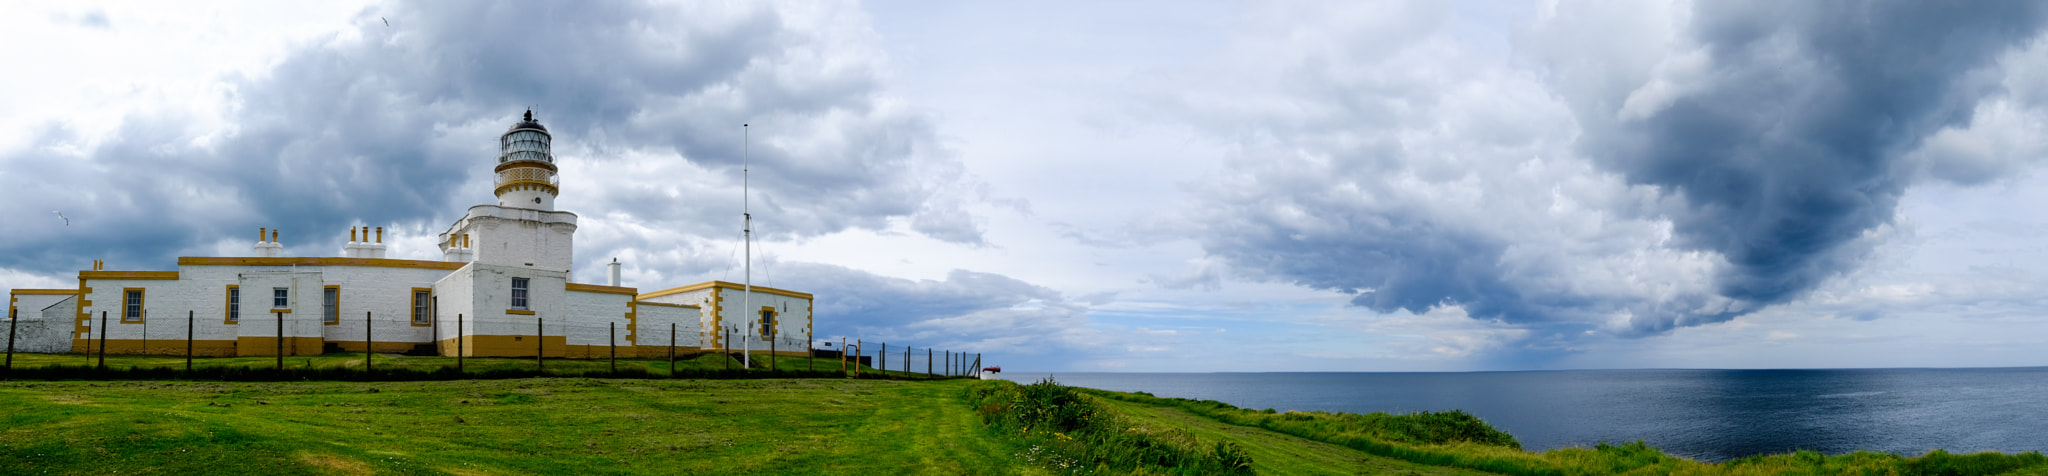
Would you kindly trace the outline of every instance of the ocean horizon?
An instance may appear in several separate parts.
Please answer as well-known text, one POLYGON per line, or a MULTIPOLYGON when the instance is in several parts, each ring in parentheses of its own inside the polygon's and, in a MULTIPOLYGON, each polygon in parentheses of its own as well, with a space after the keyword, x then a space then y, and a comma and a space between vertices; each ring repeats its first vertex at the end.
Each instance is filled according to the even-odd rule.
POLYGON ((1513 435, 1530 451, 1641 440, 1670 454, 1708 462, 1803 450, 1839 454, 1862 450, 1916 456, 1937 449, 1960 453, 1991 451, 2013 453, 2048 450, 2048 422, 2037 417, 2048 413, 2048 367, 2002 367, 1998 368, 1771 369, 1642 369, 1434 372, 1005 372, 999 377, 1028 384, 1050 376, 1064 385, 1225 402, 1242 408, 1359 413, 1464 410, 1513 435))

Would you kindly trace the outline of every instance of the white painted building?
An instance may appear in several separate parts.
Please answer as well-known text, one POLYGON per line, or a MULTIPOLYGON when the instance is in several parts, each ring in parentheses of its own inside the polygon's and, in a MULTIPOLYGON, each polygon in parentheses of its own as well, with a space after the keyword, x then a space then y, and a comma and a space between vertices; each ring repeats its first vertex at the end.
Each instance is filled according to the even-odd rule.
POLYGON ((10 297, 10 315, 26 315, 43 329, 54 329, 17 344, 17 350, 167 354, 185 354, 189 334, 196 356, 313 355, 335 350, 393 352, 422 352, 442 355, 587 357, 665 355, 672 344, 681 352, 751 349, 802 356, 812 337, 812 295, 756 286, 714 281, 644 293, 620 285, 615 262, 606 285, 570 283, 577 215, 553 209, 559 190, 549 132, 528 114, 502 136, 495 171, 497 204, 476 205, 439 237, 441 261, 386 259, 381 227, 350 227, 350 239, 338 257, 285 257, 278 230, 261 229, 249 257, 180 257, 175 271, 114 271, 99 262, 79 274, 78 289, 15 289, 10 297), (748 326, 755 326, 755 342, 739 342, 748 326), (755 303, 752 314, 739 303, 755 303))

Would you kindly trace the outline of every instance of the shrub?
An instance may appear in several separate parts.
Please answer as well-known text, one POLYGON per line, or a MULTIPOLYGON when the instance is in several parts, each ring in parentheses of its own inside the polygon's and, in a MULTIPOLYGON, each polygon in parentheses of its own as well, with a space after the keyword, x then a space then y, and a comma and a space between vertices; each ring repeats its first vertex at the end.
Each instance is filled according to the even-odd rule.
POLYGON ((1026 386, 1004 381, 981 381, 967 390, 967 398, 992 431, 1018 440, 1027 449, 1018 456, 1051 469, 1076 472, 1090 472, 1101 469, 1142 474, 1252 474, 1252 457, 1238 446, 1220 441, 1204 447, 1186 430, 1153 430, 1140 427, 1092 402, 1087 395, 1049 378, 1026 386))

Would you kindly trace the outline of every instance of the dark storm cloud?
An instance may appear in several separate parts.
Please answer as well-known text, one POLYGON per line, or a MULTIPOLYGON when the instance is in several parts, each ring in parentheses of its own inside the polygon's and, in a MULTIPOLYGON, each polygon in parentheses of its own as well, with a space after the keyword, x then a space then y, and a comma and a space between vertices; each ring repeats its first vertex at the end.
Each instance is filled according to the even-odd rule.
MULTIPOLYGON (((1684 199, 1684 210, 1672 216, 1681 245, 1719 253, 1729 264, 1717 277, 1718 293, 1729 298, 1764 304, 1782 303, 1857 265, 1865 253, 1858 239, 1889 222, 1911 176, 1900 160, 1941 128, 1965 124, 1980 101, 1998 92, 1997 76, 1988 73, 2002 54, 2037 36, 2043 17, 2041 5, 2030 3, 1852 2, 1697 2, 1689 33, 1706 52, 1709 69, 1696 77, 1674 78, 1684 89, 1661 106, 1615 122, 1593 117, 1583 146, 1600 164, 1622 173, 1631 183, 1652 185, 1684 199)), ((1581 110, 1581 116, 1615 114, 1612 110, 1581 110)))
POLYGON ((755 212, 773 233, 798 238, 854 227, 882 228, 890 216, 913 217, 939 185, 953 179, 958 163, 927 151, 932 127, 920 118, 880 106, 878 57, 860 47, 860 28, 845 28, 846 12, 696 5, 658 6, 634 2, 423 2, 379 6, 356 16, 352 34, 301 45, 263 74, 228 79, 233 91, 225 130, 199 130, 200 121, 171 112, 137 112, 127 117, 116 132, 97 142, 54 127, 38 134, 30 147, 0 154, 0 198, 25 206, 5 212, 6 231, 0 231, 0 267, 47 273, 65 273, 99 257, 125 269, 169 268, 176 253, 206 253, 218 239, 248 240, 258 227, 281 228, 291 255, 333 255, 351 225, 418 224, 436 232, 469 205, 489 202, 487 168, 494 162, 497 135, 530 105, 554 133, 558 158, 616 162, 618 153, 681 154, 697 175, 576 177, 566 168, 563 208, 590 216, 619 216, 663 230, 664 235, 725 237, 740 194, 706 192, 737 187, 743 144, 739 124, 752 122, 755 212), (49 210, 62 210, 74 223, 64 228, 49 210))
POLYGON ((1457 21, 1422 13, 1392 21, 1386 13, 1278 8, 1282 26, 1256 32, 1236 49, 1268 53, 1220 68, 1194 76, 1163 109, 1227 141, 1235 156, 1216 179, 1197 188, 1191 219, 1198 243, 1236 275, 1352 294, 1354 304, 1382 312, 1426 312, 1455 305, 1472 318, 1512 323, 1563 344, 1591 329, 1638 337, 1730 319, 1797 298, 1858 264, 1886 231, 1902 193, 1916 176, 1966 182, 2014 169, 1997 164, 1959 172, 1937 149, 1909 157, 1944 128, 1966 127, 1977 106, 2001 95, 2001 59, 2040 36, 2043 13, 2028 3, 1790 2, 1697 2, 1688 17, 1637 4, 1566 3, 1536 17, 1529 32, 1503 32, 1515 52, 1490 56, 1496 46, 1457 21), (1690 19, 1666 31, 1656 22, 1690 19))

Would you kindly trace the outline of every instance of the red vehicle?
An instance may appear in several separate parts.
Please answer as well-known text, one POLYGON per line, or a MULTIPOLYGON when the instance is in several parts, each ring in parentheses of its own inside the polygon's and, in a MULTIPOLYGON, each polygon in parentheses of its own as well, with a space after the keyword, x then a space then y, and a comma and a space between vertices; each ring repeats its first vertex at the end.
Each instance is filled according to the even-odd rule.
POLYGON ((1000 366, 992 366, 981 369, 986 372, 999 373, 1002 371, 1000 366))

